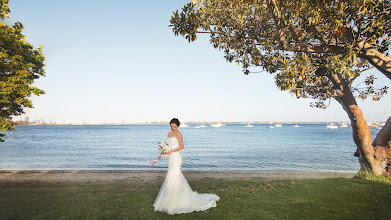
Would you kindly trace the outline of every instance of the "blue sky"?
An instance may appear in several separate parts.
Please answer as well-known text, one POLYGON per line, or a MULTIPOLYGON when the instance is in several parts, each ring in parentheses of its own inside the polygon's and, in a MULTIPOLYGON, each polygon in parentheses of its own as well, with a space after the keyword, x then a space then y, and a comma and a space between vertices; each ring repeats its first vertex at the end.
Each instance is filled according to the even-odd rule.
MULTIPOLYGON (((35 85, 44 90, 48 94, 38 97, 32 97, 35 108, 25 110, 30 120, 41 119, 56 121, 75 121, 108 122, 167 121, 174 117, 184 121, 288 121, 292 122, 311 121, 348 121, 347 115, 336 101, 332 101, 330 107, 324 110, 309 107, 311 100, 292 98, 288 92, 278 90, 271 75, 264 73, 245 76, 238 65, 226 62, 221 51, 214 49, 209 43, 208 36, 199 36, 196 42, 188 43, 183 37, 175 36, 168 26, 172 13, 189 1, 185 0, 167 1, 134 1, 70 0, 64 1, 42 0, 10 0, 10 22, 21 21, 25 27, 24 35, 36 48, 40 44, 44 46, 46 69, 46 76, 36 81, 35 85)), ((384 121, 391 113, 391 95, 389 94, 379 102, 357 100, 359 105, 368 121, 384 121)), ((391 86, 391 81, 374 70, 365 75, 375 73, 381 86, 391 86)))

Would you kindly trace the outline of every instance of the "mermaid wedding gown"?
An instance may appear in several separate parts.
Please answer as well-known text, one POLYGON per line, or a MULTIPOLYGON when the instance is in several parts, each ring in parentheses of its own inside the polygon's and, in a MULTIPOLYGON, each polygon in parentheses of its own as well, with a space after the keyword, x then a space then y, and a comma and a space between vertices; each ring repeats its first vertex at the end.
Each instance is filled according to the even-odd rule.
MULTIPOLYGON (((168 155, 168 172, 153 206, 154 206, 155 211, 165 212, 171 215, 176 214, 189 213, 195 211, 203 211, 208 209, 212 207, 216 207, 216 202, 220 199, 218 195, 212 194, 200 194, 192 190, 187 181, 180 170, 182 162, 182 157, 179 151, 177 151, 168 155)), ((177 137, 168 138, 168 142, 171 146, 172 150, 180 146, 177 137)))

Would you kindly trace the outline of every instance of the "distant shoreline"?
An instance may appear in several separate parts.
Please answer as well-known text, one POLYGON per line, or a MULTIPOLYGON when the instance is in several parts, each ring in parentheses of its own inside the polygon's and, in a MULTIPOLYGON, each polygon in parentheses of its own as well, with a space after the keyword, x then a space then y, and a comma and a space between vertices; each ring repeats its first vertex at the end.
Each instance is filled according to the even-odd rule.
MULTIPOLYGON (((210 124, 217 123, 222 123, 228 125, 248 124, 259 125, 280 124, 294 125, 296 124, 300 125, 307 124, 328 124, 331 122, 278 122, 184 122, 188 125, 198 125, 203 124, 209 126, 210 124)), ((168 122, 142 122, 138 123, 93 123, 77 124, 67 123, 59 124, 61 123, 40 124, 36 124, 32 123, 27 125, 15 125, 18 126, 56 126, 60 125, 64 126, 69 125, 75 125, 79 126, 88 125, 166 125, 170 123, 168 122)), ((342 122, 333 122, 336 123, 350 123, 345 121, 340 121, 342 122)))

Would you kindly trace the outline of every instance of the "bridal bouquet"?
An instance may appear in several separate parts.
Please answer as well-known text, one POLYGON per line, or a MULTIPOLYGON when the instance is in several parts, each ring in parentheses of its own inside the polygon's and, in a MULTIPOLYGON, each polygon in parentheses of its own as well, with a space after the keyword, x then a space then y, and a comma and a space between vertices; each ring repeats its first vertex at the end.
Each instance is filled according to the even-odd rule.
MULTIPOLYGON (((157 163, 159 161, 162 156, 162 154, 164 154, 170 151, 171 149, 171 147, 168 142, 164 141, 159 141, 158 144, 158 149, 161 153, 158 158, 151 162, 147 161, 150 165, 151 168, 155 163, 157 163)), ((164 155, 166 159, 167 159, 165 155, 164 155)))
POLYGON ((169 144, 165 141, 160 141, 159 143, 158 141, 158 146, 159 152, 160 150, 162 154, 165 153, 166 153, 171 150, 171 148, 169 144))

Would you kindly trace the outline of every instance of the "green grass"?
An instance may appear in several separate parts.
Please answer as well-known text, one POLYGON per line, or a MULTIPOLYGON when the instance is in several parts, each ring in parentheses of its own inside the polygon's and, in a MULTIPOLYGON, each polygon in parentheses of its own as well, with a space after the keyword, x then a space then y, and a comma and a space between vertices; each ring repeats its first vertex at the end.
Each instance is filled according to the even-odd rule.
POLYGON ((391 184, 383 183, 357 178, 350 179, 342 178, 332 179, 276 180, 272 181, 258 178, 254 179, 237 179, 233 180, 223 179, 205 178, 201 179, 190 179, 189 182, 194 191, 215 193, 221 197, 216 208, 201 212, 170 216, 164 213, 154 212, 152 206, 163 180, 159 179, 154 182, 133 181, 127 180, 111 182, 62 183, 0 183, 0 219, 391 219, 391 212, 389 207, 391 203, 391 184))
POLYGON ((374 173, 366 171, 361 171, 357 173, 355 177, 358 178, 370 180, 376 182, 382 183, 391 184, 391 178, 390 176, 380 175, 375 175, 374 173))

